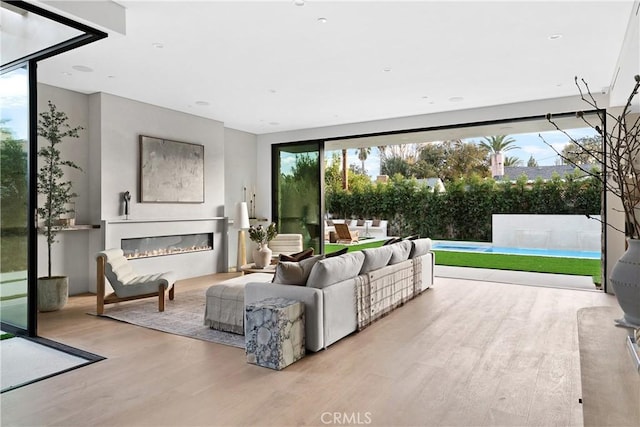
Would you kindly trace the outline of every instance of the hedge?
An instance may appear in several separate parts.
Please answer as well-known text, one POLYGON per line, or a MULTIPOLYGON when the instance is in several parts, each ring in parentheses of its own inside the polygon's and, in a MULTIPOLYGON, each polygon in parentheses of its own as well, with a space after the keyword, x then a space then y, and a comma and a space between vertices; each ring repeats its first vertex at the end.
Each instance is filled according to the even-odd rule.
POLYGON ((546 181, 540 180, 530 183, 524 175, 514 182, 475 178, 457 180, 446 185, 446 191, 442 193, 433 192, 428 186, 419 184, 413 179, 407 179, 398 175, 386 183, 379 183, 349 191, 339 189, 326 192, 326 210, 333 218, 376 218, 389 220, 389 234, 403 236, 418 234, 436 239, 480 241, 491 241, 492 214, 561 214, 600 215, 602 185, 594 178, 580 178, 575 175, 568 175, 563 179, 558 176, 546 181))

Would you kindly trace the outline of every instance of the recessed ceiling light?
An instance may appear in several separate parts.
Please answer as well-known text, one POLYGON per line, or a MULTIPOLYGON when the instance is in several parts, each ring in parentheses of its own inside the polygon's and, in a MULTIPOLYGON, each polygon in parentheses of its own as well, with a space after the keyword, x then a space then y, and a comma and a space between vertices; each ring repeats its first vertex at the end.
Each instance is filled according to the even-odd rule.
POLYGON ((324 24, 325 22, 326 24, 328 20, 327 19, 327 18, 321 17, 317 19, 318 22, 324 24))
POLYGON ((162 43, 156 42, 151 44, 153 45, 152 46, 157 49, 161 49, 164 48, 164 44, 162 43))
POLYGON ((65 75, 66 76, 72 76, 72 73, 68 72, 62 72, 61 74, 65 75))
POLYGON ((89 67, 82 65, 75 65, 71 68, 77 71, 84 72, 93 72, 93 69, 89 67))
POLYGON ((210 103, 206 101, 196 101, 195 104, 199 106, 206 106, 210 105, 210 103))
POLYGON ((459 96, 457 96, 449 98, 449 101, 452 102, 460 102, 464 100, 464 98, 459 96))
POLYGON ((116 76, 112 75, 108 75, 107 78, 112 79, 116 78, 116 76))
POLYGON ((277 93, 277 90, 273 89, 269 89, 269 92, 273 94, 277 93))
POLYGON ((297 6, 304 6, 305 4, 305 0, 294 0, 293 3, 297 6))
POLYGON ((423 99, 429 99, 429 96, 425 96, 427 95, 420 97, 423 99))
POLYGON ((562 34, 553 34, 548 37, 549 40, 557 40, 561 38, 562 38, 562 34))
POLYGON ((391 72, 392 70, 392 68, 388 67, 387 67, 382 70, 385 72, 391 72))
POLYGON ((279 122, 269 122, 269 125, 276 126, 280 124, 279 122))

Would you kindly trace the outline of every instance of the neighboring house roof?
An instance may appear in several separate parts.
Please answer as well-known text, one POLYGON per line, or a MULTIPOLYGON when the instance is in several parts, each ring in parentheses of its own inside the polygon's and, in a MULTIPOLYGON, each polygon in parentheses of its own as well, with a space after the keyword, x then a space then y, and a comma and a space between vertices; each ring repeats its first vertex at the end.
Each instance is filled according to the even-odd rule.
MULTIPOLYGON (((504 167, 504 176, 499 179, 517 180, 523 174, 527 176, 529 181, 534 181, 538 178, 545 180, 550 180, 555 173, 564 178, 566 174, 570 174, 578 169, 576 166, 563 164, 565 165, 540 166, 532 167, 504 167)), ((586 170, 590 170, 597 165, 586 164, 588 165, 581 165, 582 168, 586 170)), ((579 174, 585 175, 584 171, 579 174)))

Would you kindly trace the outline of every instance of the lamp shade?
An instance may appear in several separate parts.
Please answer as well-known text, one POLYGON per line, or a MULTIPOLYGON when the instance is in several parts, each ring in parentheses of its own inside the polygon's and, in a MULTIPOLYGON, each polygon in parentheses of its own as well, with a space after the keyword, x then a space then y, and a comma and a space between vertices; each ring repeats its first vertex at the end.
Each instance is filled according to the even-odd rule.
POLYGON ((234 222, 236 228, 241 229, 248 229, 250 226, 248 211, 247 202, 239 202, 236 206, 236 213, 234 222))

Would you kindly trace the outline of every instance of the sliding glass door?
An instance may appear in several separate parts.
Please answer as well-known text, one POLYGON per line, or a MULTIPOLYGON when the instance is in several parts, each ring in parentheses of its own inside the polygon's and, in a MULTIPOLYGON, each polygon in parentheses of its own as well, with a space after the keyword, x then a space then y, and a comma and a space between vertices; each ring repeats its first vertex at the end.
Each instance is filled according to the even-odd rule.
POLYGON ((0 213, 0 318, 2 322, 26 331, 28 324, 28 198, 29 113, 29 84, 28 67, 25 65, 0 74, 0 85, 2 92, 0 99, 0 213))
POLYGON ((272 215, 280 233, 289 233, 302 234, 305 248, 313 247, 316 253, 322 253, 324 239, 322 238, 323 228, 322 214, 324 210, 324 199, 322 186, 324 171, 324 167, 320 167, 320 162, 323 157, 323 150, 320 142, 310 142, 310 143, 274 145, 272 158, 274 163, 272 168, 273 174, 273 210, 272 215))

